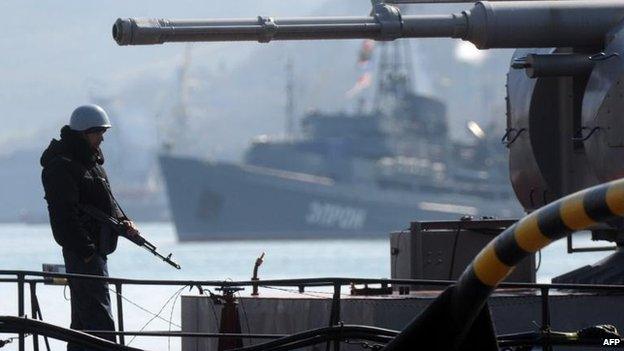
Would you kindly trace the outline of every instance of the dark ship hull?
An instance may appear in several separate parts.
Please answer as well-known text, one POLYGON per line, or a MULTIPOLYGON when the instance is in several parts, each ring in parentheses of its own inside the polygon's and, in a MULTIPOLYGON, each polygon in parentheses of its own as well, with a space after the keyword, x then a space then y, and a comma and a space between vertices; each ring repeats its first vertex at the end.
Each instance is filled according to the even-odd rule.
POLYGON ((403 191, 377 188, 366 185, 336 183, 328 178, 255 166, 210 162, 192 158, 161 155, 160 164, 165 180, 172 215, 180 241, 224 239, 257 239, 278 238, 287 239, 314 238, 353 238, 372 237, 385 238, 390 231, 402 229, 411 219, 457 219, 463 215, 507 217, 518 215, 519 210, 511 198, 499 199, 486 199, 463 194, 431 192, 425 190, 403 191))

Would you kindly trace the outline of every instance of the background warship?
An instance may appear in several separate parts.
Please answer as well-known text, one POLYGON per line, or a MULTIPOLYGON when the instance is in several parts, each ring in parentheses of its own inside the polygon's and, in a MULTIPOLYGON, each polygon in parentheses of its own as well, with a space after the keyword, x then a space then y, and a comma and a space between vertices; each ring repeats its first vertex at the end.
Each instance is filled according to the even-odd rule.
MULTIPOLYGON (((446 107, 443 101, 414 92, 409 48, 405 42, 382 45, 377 51, 376 89, 369 110, 361 97, 357 111, 332 113, 316 111, 307 113, 301 120, 300 132, 294 132, 293 83, 292 74, 287 78, 286 137, 258 136, 247 150, 242 163, 212 161, 198 157, 165 152, 159 157, 173 220, 180 240, 289 238, 345 238, 383 236, 414 218, 427 219, 456 219, 462 216, 480 216, 511 217, 521 214, 508 185, 506 152, 496 131, 485 133, 475 120, 467 123, 473 140, 466 142, 453 141, 450 136, 446 107)), ((371 65, 373 41, 363 41, 357 65, 371 65)), ((372 77, 365 71, 354 88, 361 88, 372 77)), ((177 109, 182 115, 178 127, 186 128, 185 109, 177 109)), ((181 132, 174 140, 183 138, 181 132)))

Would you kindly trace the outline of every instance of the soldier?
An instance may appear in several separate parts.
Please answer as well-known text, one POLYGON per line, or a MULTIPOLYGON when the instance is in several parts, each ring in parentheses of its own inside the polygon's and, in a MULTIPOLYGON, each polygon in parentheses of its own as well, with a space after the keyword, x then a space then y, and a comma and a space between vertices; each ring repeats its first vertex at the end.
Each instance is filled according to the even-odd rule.
MULTIPOLYGON (((107 256, 115 250, 117 243, 117 235, 110 228, 87 216, 80 209, 82 205, 91 205, 122 222, 130 235, 138 235, 138 231, 134 224, 125 215, 115 200, 111 191, 107 176, 102 166, 104 160, 100 147, 104 134, 111 125, 106 112, 98 105, 86 105, 76 108, 71 116, 69 125, 62 127, 60 140, 53 139, 41 157, 42 173, 42 181, 48 206, 50 222, 55 241, 61 246, 67 273, 85 274, 108 277, 107 256)), ((106 330, 111 331, 115 329, 111 311, 108 284, 102 281, 79 279, 70 279, 69 284, 71 295, 71 328, 77 330, 106 330)), ((115 342, 115 335, 96 334, 96 336, 115 342)), ((68 343, 68 350, 84 350, 78 345, 68 343)))

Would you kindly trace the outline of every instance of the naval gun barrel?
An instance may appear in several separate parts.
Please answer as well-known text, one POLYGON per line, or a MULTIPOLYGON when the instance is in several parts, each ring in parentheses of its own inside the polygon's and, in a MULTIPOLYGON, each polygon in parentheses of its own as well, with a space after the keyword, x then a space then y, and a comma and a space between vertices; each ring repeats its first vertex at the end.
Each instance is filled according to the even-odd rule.
POLYGON ((585 1, 571 0, 567 1, 541 1, 477 2, 471 9, 448 15, 402 15, 396 7, 384 3, 374 5, 371 16, 351 17, 274 18, 260 16, 256 18, 242 19, 177 20, 163 19, 118 19, 113 26, 113 36, 119 45, 146 45, 170 42, 227 41, 250 41, 269 42, 273 40, 350 39, 394 40, 400 38, 460 38, 471 42, 481 49, 495 48, 550 47, 581 47, 602 46, 608 31, 624 19, 624 0, 603 0, 585 1))

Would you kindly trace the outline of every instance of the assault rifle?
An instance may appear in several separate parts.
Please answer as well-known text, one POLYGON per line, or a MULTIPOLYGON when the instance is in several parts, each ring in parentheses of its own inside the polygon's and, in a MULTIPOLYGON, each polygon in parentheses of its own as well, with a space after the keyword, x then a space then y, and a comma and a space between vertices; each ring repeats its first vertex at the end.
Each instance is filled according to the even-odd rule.
POLYGON ((85 213, 105 225, 109 225, 115 233, 129 240, 139 246, 144 248, 156 256, 177 269, 181 269, 180 265, 175 262, 171 259, 172 254, 170 253, 166 257, 158 252, 156 247, 139 234, 133 235, 128 234, 126 227, 122 223, 122 222, 108 215, 99 209, 91 205, 82 205, 81 208, 85 213))

